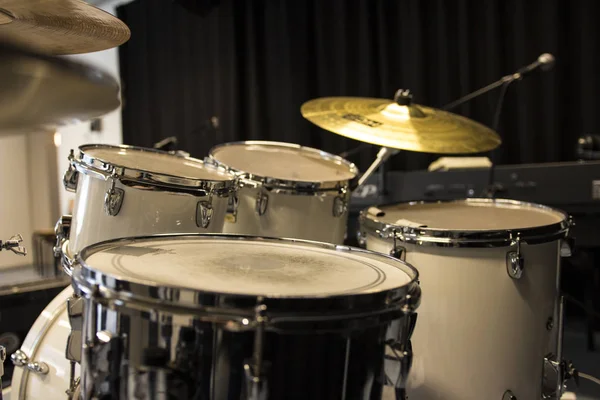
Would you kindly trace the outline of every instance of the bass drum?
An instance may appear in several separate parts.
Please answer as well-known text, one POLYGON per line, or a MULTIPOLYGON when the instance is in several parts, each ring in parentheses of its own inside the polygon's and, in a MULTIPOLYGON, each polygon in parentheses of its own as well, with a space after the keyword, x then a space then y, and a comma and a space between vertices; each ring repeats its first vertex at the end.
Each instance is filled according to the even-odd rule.
MULTIPOLYGON (((71 331, 67 310, 67 299, 73 295, 73 288, 69 286, 50 302, 34 323, 19 350, 12 355, 15 366, 10 389, 10 400, 41 399, 66 399, 70 383, 71 363, 65 356, 66 345, 71 331)), ((79 366, 76 365, 75 376, 79 376, 79 366)))

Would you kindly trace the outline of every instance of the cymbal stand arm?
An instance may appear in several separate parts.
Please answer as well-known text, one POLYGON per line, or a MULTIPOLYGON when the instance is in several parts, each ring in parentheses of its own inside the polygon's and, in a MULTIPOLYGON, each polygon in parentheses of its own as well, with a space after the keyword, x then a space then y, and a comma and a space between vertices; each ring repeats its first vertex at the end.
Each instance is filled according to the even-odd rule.
POLYGON ((400 151, 398 150, 385 147, 382 147, 379 151, 375 160, 369 167, 365 173, 359 179, 357 187, 362 186, 373 173, 384 163, 392 156, 398 153, 400 151))
POLYGON ((505 84, 518 80, 522 78, 521 74, 515 73, 516 74, 507 75, 492 83, 486 86, 464 96, 442 107, 442 109, 447 111, 455 108, 473 99, 497 88, 505 84))

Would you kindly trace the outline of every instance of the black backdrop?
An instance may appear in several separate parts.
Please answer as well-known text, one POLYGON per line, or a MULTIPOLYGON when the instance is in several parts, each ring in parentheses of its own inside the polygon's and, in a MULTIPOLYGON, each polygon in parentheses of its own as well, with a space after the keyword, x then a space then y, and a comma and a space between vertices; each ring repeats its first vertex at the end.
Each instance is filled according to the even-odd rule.
MULTIPOLYGON (((262 139, 293 142, 337 153, 355 147, 358 143, 321 130, 302 119, 299 109, 303 101, 322 96, 349 96, 392 97, 397 88, 411 88, 415 102, 437 107, 532 62, 543 52, 553 53, 557 60, 554 70, 517 82, 508 92, 499 130, 505 143, 495 152, 498 163, 523 163, 573 160, 576 138, 583 133, 600 133, 600 59, 598 48, 600 33, 598 0, 336 0, 222 0, 213 8, 199 16, 167 0, 138 0, 118 8, 118 16, 131 28, 132 39, 119 49, 124 102, 123 113, 124 143, 148 146, 172 134, 179 138, 180 148, 202 158, 214 144, 237 140, 262 139)), ((498 91, 456 110, 490 126, 498 91)), ((425 168, 436 156, 403 152, 391 162, 394 169, 425 168)), ((377 150, 372 147, 352 158, 364 170, 377 150)))

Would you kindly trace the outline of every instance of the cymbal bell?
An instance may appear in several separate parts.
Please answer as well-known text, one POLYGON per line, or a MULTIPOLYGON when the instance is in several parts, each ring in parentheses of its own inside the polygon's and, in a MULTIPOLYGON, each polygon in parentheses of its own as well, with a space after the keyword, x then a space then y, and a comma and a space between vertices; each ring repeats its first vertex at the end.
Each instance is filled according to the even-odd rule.
POLYGON ((12 44, 0 42, 0 134, 8 134, 22 130, 49 129, 80 121, 84 121, 101 116, 119 107, 119 86, 116 80, 108 74, 89 66, 62 58, 39 54, 12 44))
POLYGON ((121 45, 130 38, 130 30, 121 20, 106 12, 79 0, 0 0, 0 36, 6 39, 45 53, 55 55, 77 54, 104 50, 121 45))
POLYGON ((462 154, 483 152, 491 150, 501 145, 501 139, 494 131, 470 119, 444 111, 411 103, 408 96, 400 97, 397 102, 387 99, 348 97, 329 97, 310 100, 302 105, 301 110, 303 117, 325 130, 356 140, 388 148, 439 154, 462 154))

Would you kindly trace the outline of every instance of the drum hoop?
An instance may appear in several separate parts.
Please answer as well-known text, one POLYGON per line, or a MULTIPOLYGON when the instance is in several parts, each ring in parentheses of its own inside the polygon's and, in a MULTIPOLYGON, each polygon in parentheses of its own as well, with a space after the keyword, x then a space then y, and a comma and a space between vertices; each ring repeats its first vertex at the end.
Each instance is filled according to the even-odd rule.
POLYGON ((162 187, 188 190, 192 192, 201 191, 218 195, 228 196, 235 191, 238 185, 237 178, 227 170, 211 164, 206 163, 201 160, 189 157, 178 156, 162 150, 125 145, 88 144, 79 147, 79 157, 72 159, 71 162, 78 172, 96 176, 106 180, 115 178, 123 183, 133 182, 152 187, 162 187), (144 153, 160 154, 204 165, 205 167, 212 168, 228 176, 231 179, 219 180, 182 177, 170 174, 147 171, 116 164, 91 156, 85 152, 91 149, 122 149, 138 151, 144 153))
MULTIPOLYGON (((393 311, 401 310, 407 313, 414 311, 420 302, 419 272, 410 264, 389 256, 358 248, 304 240, 260 237, 246 235, 209 233, 211 234, 163 234, 110 240, 91 245, 85 248, 75 256, 72 278, 80 290, 93 294, 96 291, 108 297, 126 301, 149 304, 148 310, 159 308, 169 308, 175 311, 197 314, 208 306, 201 304, 180 303, 171 299, 176 295, 183 294, 193 298, 218 297, 224 299, 232 299, 253 306, 246 309, 226 307, 209 306, 213 314, 221 313, 227 315, 228 319, 220 322, 231 322, 233 315, 243 319, 253 315, 255 305, 261 301, 268 303, 287 302, 302 302, 313 309, 314 303, 338 301, 341 307, 335 310, 326 318, 333 319, 335 314, 345 319, 363 315, 376 315, 389 308, 393 311), (402 286, 374 293, 339 294, 305 297, 266 296, 213 292, 170 286, 151 285, 133 278, 124 279, 103 273, 86 264, 85 260, 88 256, 106 248, 142 240, 152 239, 156 240, 173 239, 183 240, 201 237, 205 238, 293 243, 299 243, 342 251, 348 251, 375 254, 379 257, 388 259, 397 265, 399 261, 410 272, 406 272, 410 280, 402 286), (360 299, 367 300, 369 308, 351 307, 360 299), (156 289, 152 296, 147 293, 143 295, 134 294, 147 292, 149 288, 156 289)), ((271 315, 272 319, 286 322, 315 321, 323 318, 323 313, 305 313, 296 309, 288 313, 282 312, 278 309, 271 315)))
POLYGON ((391 224, 377 219, 366 210, 361 210, 359 218, 360 228, 364 233, 373 233, 377 236, 384 239, 392 238, 405 243, 427 246, 446 247, 504 247, 513 246, 518 241, 529 244, 542 244, 566 238, 569 234, 572 223, 571 218, 565 213, 559 210, 539 204, 503 199, 468 198, 459 200, 429 201, 423 201, 400 203, 390 203, 382 205, 382 207, 400 204, 416 205, 421 204, 438 204, 461 203, 486 204, 497 203, 507 205, 513 205, 524 206, 532 209, 550 211, 562 215, 563 219, 559 222, 532 228, 492 230, 465 231, 442 229, 413 227, 391 224))
POLYGON ((223 168, 239 177, 241 184, 253 187, 264 187, 270 190, 275 188, 278 193, 295 194, 311 194, 330 191, 346 191, 355 187, 358 179, 359 171, 355 164, 339 156, 313 148, 291 143, 270 141, 236 141, 217 145, 210 149, 209 156, 205 158, 206 162, 223 168), (306 181, 286 180, 254 174, 231 167, 219 161, 215 156, 216 151, 227 147, 240 146, 244 146, 257 145, 272 146, 293 149, 317 155, 323 159, 346 167, 355 176, 348 180, 328 181, 312 182, 306 181))

